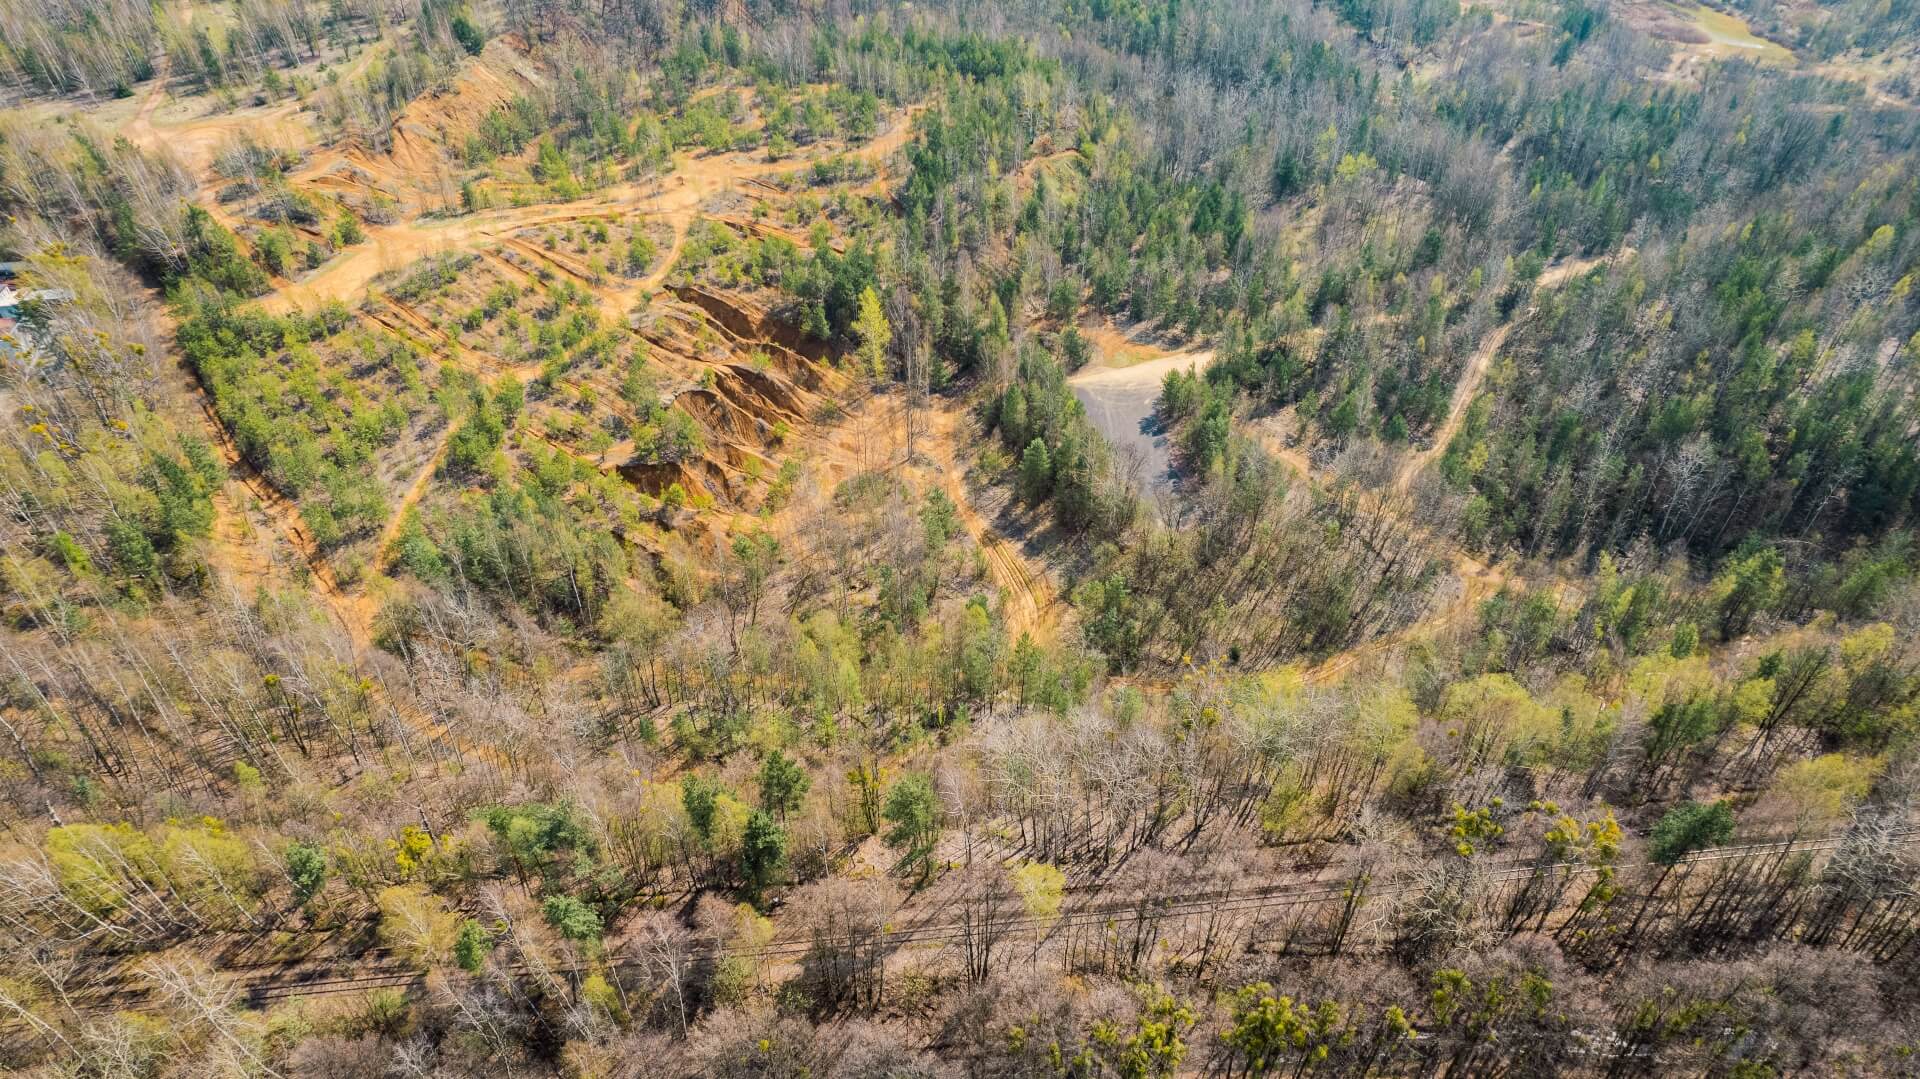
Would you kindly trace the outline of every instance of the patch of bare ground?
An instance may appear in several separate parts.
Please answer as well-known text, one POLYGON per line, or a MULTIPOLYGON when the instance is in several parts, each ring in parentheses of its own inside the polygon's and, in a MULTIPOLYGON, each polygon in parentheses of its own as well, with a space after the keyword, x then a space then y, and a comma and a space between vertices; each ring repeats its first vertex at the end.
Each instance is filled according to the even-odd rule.
MULTIPOLYGON (((1014 511, 1006 491, 976 482, 970 465, 982 437, 964 401, 956 397, 936 396, 915 420, 915 434, 909 443, 906 405, 900 393, 867 393, 844 410, 844 418, 820 430, 804 442, 805 463, 813 486, 825 494, 862 473, 885 472, 909 480, 917 491, 942 490, 954 505, 960 525, 978 552, 999 599, 1000 610, 1010 638, 1029 633, 1037 643, 1057 641, 1068 626, 1072 610, 1041 554, 1040 529, 1014 511)), ((776 514, 771 522, 778 532, 788 516, 776 514)))
POLYGON ((965 450, 980 438, 965 410, 955 402, 939 401, 928 413, 928 437, 924 443, 927 462, 926 482, 942 487, 958 509, 962 525, 982 552, 992 579, 1002 594, 1003 617, 1012 638, 1026 632, 1041 643, 1057 640, 1069 613, 1069 606, 1046 569, 1032 552, 1032 540, 1015 538, 1031 532, 1030 528, 1010 528, 996 522, 1005 518, 1006 500, 1004 491, 992 500, 966 483, 965 450))
MULTIPOLYGON (((416 214, 393 224, 368 226, 366 243, 354 246, 299 283, 276 292, 264 302, 271 311, 354 298, 379 274, 395 271, 431 254, 510 245, 524 229, 601 217, 660 217, 672 225, 676 239, 672 252, 642 286, 656 289, 670 271, 690 223, 709 199, 749 179, 790 171, 797 166, 794 160, 771 161, 752 153, 698 154, 681 153, 671 175, 616 184, 575 201, 486 210, 453 218, 431 218, 416 214)), ((895 153, 912 133, 908 117, 903 114, 880 136, 845 151, 848 155, 877 162, 895 153)), ((604 289, 610 303, 631 305, 634 289, 604 289)), ((572 277, 585 278, 584 267, 561 266, 572 277)))
POLYGON ((1182 345, 1174 337, 1157 331, 1152 324, 1144 322, 1120 323, 1110 319, 1084 320, 1077 324, 1078 331, 1091 345, 1091 356, 1086 370, 1097 368, 1125 368, 1162 359, 1182 351, 1182 345))

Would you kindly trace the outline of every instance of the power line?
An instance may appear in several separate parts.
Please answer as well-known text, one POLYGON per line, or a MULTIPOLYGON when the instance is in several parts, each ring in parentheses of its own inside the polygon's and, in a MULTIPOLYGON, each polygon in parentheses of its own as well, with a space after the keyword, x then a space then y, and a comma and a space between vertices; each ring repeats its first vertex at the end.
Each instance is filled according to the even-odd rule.
MULTIPOLYGON (((787 937, 756 948, 736 949, 713 943, 685 950, 680 959, 692 963, 735 957, 763 960, 802 957, 816 949, 946 947, 964 943, 972 933, 992 933, 997 939, 1072 931, 1151 915, 1157 920, 1180 919, 1202 914, 1257 915, 1268 911, 1348 900, 1363 877, 1338 881, 1268 883, 1109 903, 1096 902, 1052 916, 1023 915, 987 925, 954 920, 919 924, 903 930, 787 937)), ((316 978, 274 976, 249 982, 236 979, 239 991, 260 1002, 409 986, 423 976, 421 970, 405 969, 316 978)), ((1692 853, 1674 864, 1699 864, 1838 848, 1848 836, 1844 832, 1804 841, 1793 838, 1712 848, 1692 853)), ((1606 870, 1636 870, 1667 866, 1651 861, 1605 866, 1582 862, 1533 863, 1510 858, 1483 878, 1494 886, 1562 872, 1570 879, 1606 870)), ((574 964, 540 968, 523 962, 501 967, 509 976, 525 977, 540 973, 576 975, 599 969, 633 969, 650 965, 644 957, 622 956, 598 965, 574 964)), ((1365 899, 1385 899, 1411 894, 1426 886, 1424 878, 1407 875, 1364 888, 1365 899)), ((91 1009, 111 1008, 122 1001, 147 995, 143 987, 124 987, 87 1006, 91 1009)), ((1893 832, 1891 838, 1904 845, 1920 839, 1920 827, 1893 832)), ((1001 892, 992 898, 1018 902, 1013 893, 1001 892)))
MULTIPOLYGON (((973 932, 993 932, 1004 938, 1040 932, 1052 933, 1102 925, 1117 920, 1151 914, 1160 919, 1183 918, 1198 914, 1256 914, 1270 910, 1343 901, 1352 896, 1355 879, 1321 884, 1271 884, 1109 904, 1097 904, 1053 916, 1025 915, 982 928, 961 920, 930 923, 891 933, 840 934, 776 940, 758 948, 732 949, 717 944, 688 949, 681 957, 688 962, 714 961, 728 956, 761 960, 804 956, 815 949, 874 947, 890 950, 918 946, 962 944, 973 932)), ((269 1000, 412 984, 421 974, 410 971, 402 973, 304 981, 289 985, 259 984, 245 988, 255 999, 269 1000)), ((1688 855, 1675 864, 1699 864, 1836 848, 1847 838, 1842 834, 1803 842, 1793 839, 1712 848, 1688 855)), ((1569 878, 1596 874, 1604 869, 1633 870, 1667 866, 1656 861, 1609 866, 1577 862, 1523 864, 1489 874, 1486 879, 1496 885, 1566 871, 1569 878)), ((1409 877, 1364 889, 1366 899, 1392 898, 1413 893, 1426 886, 1423 880, 1409 877)), ((645 959, 624 956, 598 966, 576 965, 547 968, 548 973, 578 974, 597 969, 629 969, 649 965, 645 959)), ((1904 844, 1920 838, 1920 827, 1894 833, 1892 838, 1904 844)), ((515 964, 507 972, 521 977, 536 972, 524 964, 515 964)))

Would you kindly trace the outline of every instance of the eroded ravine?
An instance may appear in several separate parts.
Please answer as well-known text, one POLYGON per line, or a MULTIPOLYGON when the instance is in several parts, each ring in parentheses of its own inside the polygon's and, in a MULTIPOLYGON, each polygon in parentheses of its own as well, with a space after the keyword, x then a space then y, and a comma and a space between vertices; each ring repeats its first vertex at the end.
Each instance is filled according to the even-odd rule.
MULTIPOLYGON (((820 153, 770 161, 757 154, 681 152, 668 175, 615 184, 575 200, 485 210, 452 217, 416 211, 391 224, 365 224, 365 241, 346 248, 300 280, 281 280, 259 304, 270 313, 284 313, 336 301, 362 307, 361 319, 492 386, 506 373, 526 380, 538 374, 459 347, 433 320, 390 297, 362 306, 381 279, 431 256, 476 252, 501 271, 525 279, 527 263, 574 282, 597 299, 603 314, 616 326, 647 297, 666 286, 696 222, 715 198, 748 186, 759 200, 782 194, 767 178, 805 169, 820 153), (654 265, 639 279, 602 283, 563 256, 526 241, 527 231, 591 219, 660 222, 671 236, 654 265)), ((1050 639, 1058 633, 1066 605, 1046 574, 987 520, 962 481, 959 441, 965 419, 958 405, 933 408, 925 448, 935 483, 946 490, 1003 598, 1003 615, 1011 633, 1050 639)), ((191 386, 232 475, 267 527, 305 564, 315 597, 359 653, 371 648, 381 601, 367 585, 344 590, 295 505, 245 463, 197 379, 191 386)), ((154 120, 169 95, 165 62, 123 135, 148 149, 189 149, 182 162, 204 182, 197 201, 230 229, 242 224, 217 198, 212 151, 221 142, 252 136, 270 145, 283 142, 299 109, 293 105, 166 125, 154 120)), ((321 151, 288 178, 326 198, 392 172, 411 150, 399 139, 385 161, 351 149, 321 151)), ((237 568, 230 585, 248 591, 273 584, 271 560, 261 558, 261 538, 235 497, 222 493, 213 541, 222 548, 217 561, 237 568)), ((389 556, 409 514, 429 493, 447 455, 451 427, 440 431, 406 479, 371 545, 376 565, 389 556)), ((916 109, 908 109, 875 138, 841 152, 875 164, 884 181, 886 160, 908 143, 916 109)), ((389 701, 389 706, 421 736, 437 743, 453 737, 443 724, 389 701)), ((724 322, 704 310, 696 313, 731 339, 738 337, 724 322)), ((603 469, 616 469, 621 455, 602 452, 593 464, 603 469)), ((452 738, 462 754, 476 750, 452 738)))

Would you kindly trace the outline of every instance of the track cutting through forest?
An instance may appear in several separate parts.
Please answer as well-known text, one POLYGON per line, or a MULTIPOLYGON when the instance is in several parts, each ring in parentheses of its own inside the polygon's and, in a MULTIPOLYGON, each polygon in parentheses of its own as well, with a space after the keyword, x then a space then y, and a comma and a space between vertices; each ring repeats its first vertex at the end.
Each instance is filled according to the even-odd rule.
MULTIPOLYGON (((1510 320, 1491 331, 1470 356, 1452 393, 1446 417, 1436 429, 1427 448, 1408 453, 1397 471, 1391 486, 1395 493, 1408 492, 1417 474, 1441 456, 1460 429, 1470 408, 1478 396, 1493 362, 1513 329, 1525 318, 1531 317, 1537 308, 1529 307, 1523 319, 1510 320)), ((1533 285, 1534 290, 1555 288, 1569 280, 1619 259, 1630 258, 1634 251, 1625 247, 1619 254, 1566 260, 1545 269, 1533 285)))
MULTIPOLYGON (((305 103, 295 96, 279 103, 235 109, 215 108, 202 116, 176 121, 156 121, 157 114, 172 95, 173 56, 164 50, 158 57, 151 86, 137 111, 119 129, 119 134, 144 151, 162 152, 195 173, 209 170, 218 151, 228 141, 241 136, 261 137, 264 144, 275 145, 300 141, 296 136, 310 135, 310 125, 304 122, 305 103)), ((339 79, 350 79, 369 65, 381 50, 369 46, 348 64, 332 70, 339 79)), ((189 2, 177 3, 175 15, 183 31, 193 28, 197 6, 189 2)))
MULTIPOLYGON (((658 218, 675 227, 676 240, 657 273, 642 281, 645 287, 658 287, 672 267, 692 223, 708 200, 736 189, 739 182, 798 172, 823 155, 768 160, 745 152, 695 154, 684 152, 675 155, 675 169, 666 176, 615 184, 577 200, 479 211, 455 217, 429 217, 423 213, 393 224, 367 227, 367 240, 335 257, 315 272, 264 300, 262 305, 275 312, 357 297, 381 273, 397 270, 427 256, 510 242, 523 230, 593 218, 616 217, 658 218)), ((847 157, 879 163, 903 147, 911 136, 913 109, 905 110, 888 129, 867 142, 843 150, 847 157)), ((203 205, 212 197, 210 187, 203 192, 203 205)))
MULTIPOLYGON (((1461 615, 1521 579, 1449 542, 1445 544, 1448 562, 1461 587, 1459 596, 1412 624, 1328 656, 1305 672, 1309 683, 1330 683, 1368 658, 1383 655, 1405 643, 1455 624, 1461 615)), ((1402 504, 1421 470, 1440 456, 1459 429, 1508 335, 1520 320, 1513 320, 1493 330, 1471 356, 1451 397, 1449 412, 1428 447, 1406 454, 1382 496, 1402 504)), ((1535 283, 1535 289, 1555 287, 1613 261, 1633 256, 1632 247, 1613 255, 1567 260, 1545 269, 1535 283)), ((1270 433, 1256 429, 1256 438, 1266 450, 1310 482, 1319 481, 1309 459, 1296 448, 1282 446, 1270 433)), ((1423 535, 1427 530, 1416 522, 1409 522, 1423 535)), ((1525 317, 1530 317, 1536 309, 1530 306, 1525 317)))
MULTIPOLYGON (((1253 915, 1350 901, 1358 879, 1365 879, 1364 900, 1371 903, 1420 892, 1428 883, 1415 873, 1381 879, 1319 876, 1330 860, 1300 868, 1310 875, 1221 887, 1196 878, 1181 892, 1149 898, 1101 899, 1112 890, 1110 881, 1091 881, 1066 889, 1076 899, 1053 916, 1018 914, 997 924, 1003 940, 1038 936, 1036 948, 1065 931, 1110 927, 1129 917, 1153 917, 1158 923, 1196 915, 1253 915)), ((385 948, 352 956, 364 969, 344 972, 337 958, 300 970, 306 959, 245 965, 218 972, 234 990, 256 1004, 410 986, 424 977, 421 972, 395 959, 385 948), (274 970, 263 976, 246 976, 245 971, 274 970)), ((957 948, 983 929, 978 921, 934 917, 900 918, 911 907, 933 916, 946 904, 928 892, 915 895, 888 921, 892 927, 880 942, 889 958, 899 958, 905 950, 957 948)), ((1684 856, 1675 865, 1690 866, 1836 850, 1845 840, 1846 832, 1815 837, 1752 841, 1702 849, 1684 856)), ((1566 883, 1598 873, 1666 869, 1661 863, 1641 862, 1604 867, 1581 862, 1540 863, 1537 859, 1516 856, 1492 861, 1486 868, 1488 884, 1499 886, 1545 875, 1566 883)), ((731 956, 761 961, 798 961, 818 947, 851 947, 860 942, 849 936, 817 937, 809 933, 785 933, 755 948, 732 949, 709 943, 693 948, 689 959, 711 961, 731 956)), ((145 989, 121 974, 116 985, 102 978, 95 993, 78 1003, 89 1011, 115 1011, 145 1000, 145 989)), ((509 964, 501 969, 510 976, 575 975, 601 969, 602 965, 554 968, 509 964)), ((603 965, 627 970, 645 965, 646 960, 617 953, 603 965)), ((1907 827, 1892 836, 1901 845, 1920 843, 1920 828, 1907 827)), ((1006 894, 1003 899, 1017 909, 1020 897, 1006 894)))
POLYGON ((1003 617, 1010 638, 1030 633, 1037 642, 1049 643, 1057 639, 1068 606, 1044 568, 1037 567, 981 513, 965 480, 967 469, 958 454, 967 421, 963 409, 948 405, 929 409, 930 456, 935 480, 955 505, 959 519, 984 556, 990 575, 1004 596, 1003 617))

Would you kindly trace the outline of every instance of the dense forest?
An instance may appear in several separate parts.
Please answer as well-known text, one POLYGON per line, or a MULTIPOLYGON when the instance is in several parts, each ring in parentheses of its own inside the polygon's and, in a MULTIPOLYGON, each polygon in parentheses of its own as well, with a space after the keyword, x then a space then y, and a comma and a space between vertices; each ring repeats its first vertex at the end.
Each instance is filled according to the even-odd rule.
POLYGON ((683 5, 662 0, 188 0, 158 4, 0 1, 0 1066, 31 1077, 434 1076, 1912 1075, 1920 1043, 1920 295, 1920 121, 1908 7, 1781 0, 1692 8, 1566 0, 1141 0, 683 5))

